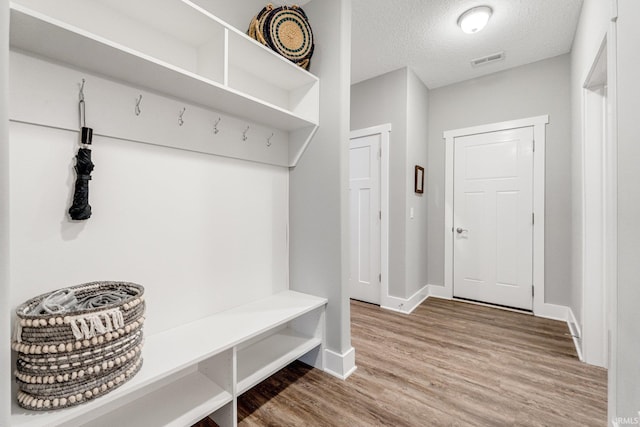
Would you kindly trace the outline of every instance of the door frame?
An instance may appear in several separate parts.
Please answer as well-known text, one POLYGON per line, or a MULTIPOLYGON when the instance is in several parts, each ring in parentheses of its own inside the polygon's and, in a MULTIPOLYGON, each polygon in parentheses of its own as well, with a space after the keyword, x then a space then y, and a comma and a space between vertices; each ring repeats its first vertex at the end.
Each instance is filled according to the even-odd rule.
POLYGON ((606 232, 615 230, 615 218, 617 211, 615 172, 615 150, 609 139, 609 113, 608 108, 609 98, 607 93, 608 81, 607 37, 605 35, 584 82, 582 90, 582 121, 583 125, 581 138, 582 148, 581 168, 582 172, 582 208, 581 212, 582 234, 581 256, 582 260, 582 325, 580 339, 581 352, 584 362, 607 368, 608 344, 607 334, 608 324, 607 320, 608 294, 606 285, 608 274, 607 260, 615 249, 615 239, 606 232))
POLYGON ((353 130, 350 133, 349 141, 354 138, 358 138, 380 134, 380 144, 381 152, 379 157, 380 161, 380 209, 381 213, 380 230, 380 266, 381 270, 380 275, 380 306, 386 306, 389 294, 388 290, 389 252, 389 180, 389 146, 390 134, 392 130, 392 125, 389 123, 361 129, 353 130))
POLYGON ((532 117, 488 124, 447 131, 443 133, 445 144, 445 233, 444 293, 446 298, 453 298, 453 261, 454 223, 454 147, 455 139, 459 137, 526 127, 533 127, 535 148, 533 163, 533 211, 535 219, 533 231, 533 311, 535 315, 562 320, 566 320, 566 307, 545 303, 544 269, 545 221, 545 158, 546 136, 545 128, 549 121, 549 115, 532 117))

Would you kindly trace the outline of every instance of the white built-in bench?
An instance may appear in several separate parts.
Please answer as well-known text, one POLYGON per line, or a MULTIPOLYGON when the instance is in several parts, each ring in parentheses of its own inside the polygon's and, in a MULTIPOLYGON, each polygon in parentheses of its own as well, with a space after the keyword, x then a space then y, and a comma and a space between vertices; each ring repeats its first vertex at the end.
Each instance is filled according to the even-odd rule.
POLYGON ((303 357, 305 362, 318 367, 322 367, 326 299, 291 291, 285 291, 260 300, 148 337, 143 348, 144 365, 138 374, 123 386, 106 395, 88 403, 62 410, 47 412, 32 412, 13 405, 11 427, 59 426, 102 426, 106 427, 149 426, 189 426, 208 415, 221 426, 232 426, 237 424, 236 398, 241 394, 295 360, 303 357))

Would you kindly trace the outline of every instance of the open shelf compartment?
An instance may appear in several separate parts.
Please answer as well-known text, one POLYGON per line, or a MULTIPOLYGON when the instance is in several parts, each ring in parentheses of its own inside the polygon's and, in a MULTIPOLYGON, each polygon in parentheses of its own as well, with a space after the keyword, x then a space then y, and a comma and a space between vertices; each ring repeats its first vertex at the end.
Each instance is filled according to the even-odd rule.
POLYGON ((13 48, 92 72, 199 105, 286 131, 291 131, 307 127, 315 123, 288 110, 253 96, 228 87, 221 83, 119 44, 16 4, 12 4, 11 15, 10 44, 13 48))
POLYGON ((152 393, 148 394, 97 419, 82 425, 84 427, 141 426, 148 425, 179 427, 191 425, 228 404, 232 403, 233 397, 231 393, 222 389, 205 375, 200 372, 196 371, 152 393))
POLYGON ((310 73, 249 38, 244 34, 229 30, 229 53, 228 84, 232 88, 264 100, 317 124, 318 120, 319 80, 310 73))
POLYGON ((238 378, 237 393, 240 395, 290 363, 301 357, 322 344, 322 340, 317 337, 306 336, 289 328, 285 328, 261 340, 238 351, 238 378))
MULTIPOLYGON (((75 29, 75 32, 86 37, 107 42, 115 46, 125 47, 143 56, 147 56, 200 76, 209 80, 223 84, 225 79, 225 66, 226 28, 223 23, 213 20, 199 11, 188 2, 177 0, 137 0, 133 2, 125 0, 58 0, 54 2, 46 0, 18 0, 10 6, 16 10, 37 12, 42 19, 47 18, 61 28, 75 29)), ((60 48, 86 53, 81 47, 71 44, 60 48)), ((41 30, 35 24, 30 27, 33 37, 38 37, 41 30)), ((57 40, 53 38, 47 44, 56 44, 57 40)))

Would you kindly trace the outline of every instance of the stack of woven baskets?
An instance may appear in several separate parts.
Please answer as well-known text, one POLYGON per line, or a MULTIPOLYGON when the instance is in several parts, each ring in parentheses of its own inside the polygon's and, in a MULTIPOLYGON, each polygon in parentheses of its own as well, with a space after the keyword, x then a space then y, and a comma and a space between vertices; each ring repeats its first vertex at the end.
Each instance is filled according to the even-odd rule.
POLYGON ((142 327, 145 309, 144 288, 137 284, 122 282, 94 282, 68 288, 31 299, 18 307, 15 332, 12 348, 18 353, 15 375, 19 386, 18 403, 25 408, 35 410, 49 410, 73 406, 102 395, 122 385, 138 372, 142 364, 141 351, 143 343, 142 327))
POLYGON ((251 21, 247 34, 254 39, 303 68, 308 70, 314 49, 314 42, 312 30, 305 12, 298 5, 288 6, 282 6, 274 8, 273 4, 268 4, 251 21))

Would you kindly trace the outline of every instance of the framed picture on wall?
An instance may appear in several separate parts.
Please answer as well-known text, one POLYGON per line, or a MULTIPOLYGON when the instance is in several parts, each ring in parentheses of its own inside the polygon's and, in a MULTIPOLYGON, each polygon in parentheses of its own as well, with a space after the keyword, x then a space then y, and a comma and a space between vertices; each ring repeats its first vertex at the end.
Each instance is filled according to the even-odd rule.
POLYGON ((424 168, 420 166, 416 165, 415 168, 415 193, 422 194, 424 191, 424 168))

